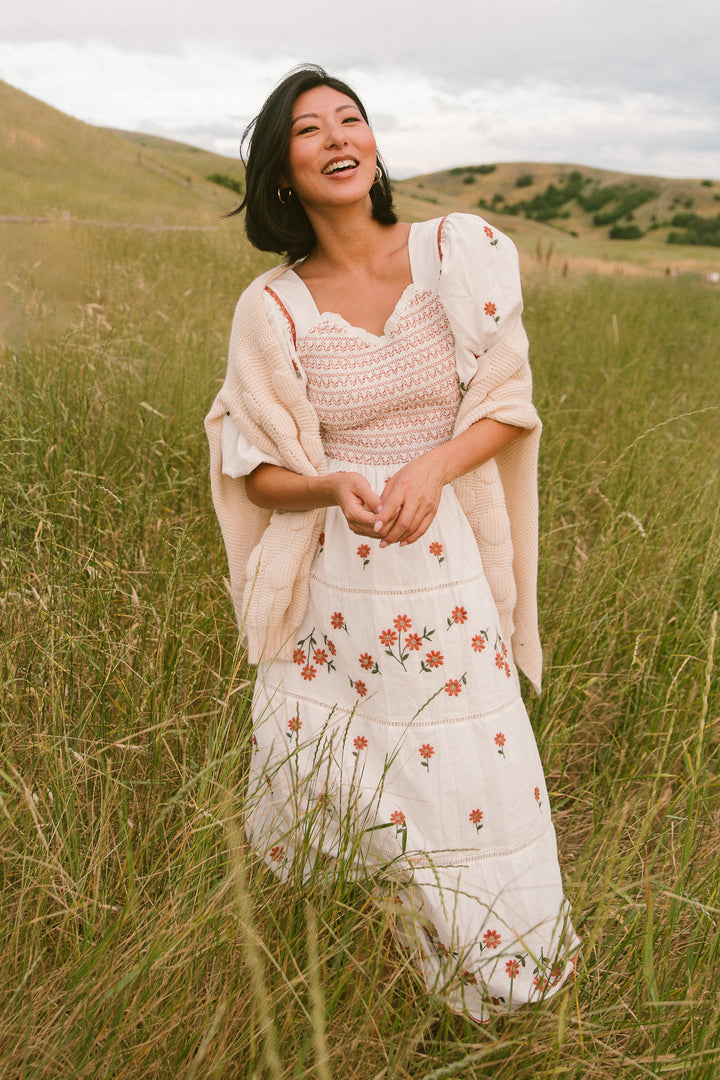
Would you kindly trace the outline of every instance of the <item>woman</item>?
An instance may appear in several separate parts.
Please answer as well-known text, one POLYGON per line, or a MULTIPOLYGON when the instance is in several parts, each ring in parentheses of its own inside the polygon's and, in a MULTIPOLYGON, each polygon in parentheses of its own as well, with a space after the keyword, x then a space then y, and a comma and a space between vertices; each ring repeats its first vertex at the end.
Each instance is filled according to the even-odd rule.
POLYGON ((520 694, 516 661, 539 690, 541 661, 535 603, 537 532, 536 465, 540 423, 533 408, 516 252, 511 242, 476 216, 456 214, 411 226, 396 220, 389 182, 361 101, 349 87, 312 66, 292 72, 271 94, 252 127, 244 203, 248 237, 257 247, 286 254, 289 262, 255 280, 239 300, 231 337, 228 375, 207 419, 214 500, 227 548, 234 602, 251 663, 258 663, 247 829, 254 845, 277 874, 312 874, 327 857, 344 860, 354 873, 373 871, 394 883, 399 929, 418 961, 429 989, 477 1020, 555 992, 572 970, 577 944, 563 895, 542 767, 520 694))

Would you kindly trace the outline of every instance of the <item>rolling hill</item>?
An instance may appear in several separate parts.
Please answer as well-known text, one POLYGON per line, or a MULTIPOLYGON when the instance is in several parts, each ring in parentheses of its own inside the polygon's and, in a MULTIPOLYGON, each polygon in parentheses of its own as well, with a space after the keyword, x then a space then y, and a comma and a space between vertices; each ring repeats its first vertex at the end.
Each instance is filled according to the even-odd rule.
MULTIPOLYGON (((704 222, 720 217, 720 181, 633 176, 586 166, 521 163, 464 166, 394 183, 400 217, 415 221, 459 209, 480 213, 499 228, 510 233, 526 256, 551 250, 574 266, 602 262, 662 273, 670 267, 716 269, 717 248, 666 243, 673 230, 682 238, 683 230, 673 224, 678 214, 699 216, 704 222), (637 239, 612 239, 611 229, 622 235, 637 239)), ((241 162, 156 136, 94 127, 69 116, 0 81, 0 218, 22 217, 49 220, 161 227, 220 228, 222 214, 237 204, 237 192, 207 178, 211 176, 242 184, 241 162)))
POLYGON ((720 216, 720 180, 670 179, 646 175, 637 175, 569 164, 502 163, 487 165, 471 165, 418 177, 397 185, 412 198, 482 212, 491 211, 506 218, 519 217, 548 224, 559 231, 576 236, 595 236, 619 239, 639 239, 642 234, 655 233, 666 243, 671 233, 682 234, 688 229, 676 219, 694 216, 707 220, 720 216))
POLYGON ((220 214, 236 205, 236 195, 223 186, 207 181, 207 176, 214 173, 242 178, 239 162, 198 149, 147 136, 134 136, 85 124, 0 81, 0 143, 3 152, 0 167, 0 215, 63 218, 125 223, 179 225, 217 225, 220 214))

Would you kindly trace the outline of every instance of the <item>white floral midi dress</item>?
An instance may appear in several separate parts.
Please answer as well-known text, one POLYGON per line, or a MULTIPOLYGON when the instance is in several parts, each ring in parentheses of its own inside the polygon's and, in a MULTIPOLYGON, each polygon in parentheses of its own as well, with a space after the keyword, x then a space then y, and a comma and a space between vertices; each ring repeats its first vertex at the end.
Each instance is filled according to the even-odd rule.
MULTIPOLYGON (((386 547, 351 533, 339 508, 329 508, 311 572, 309 609, 295 635, 293 661, 262 662, 258 670, 253 706, 254 728, 247 830, 269 866, 284 877, 294 868, 307 875, 321 856, 344 857, 357 873, 375 872, 403 883, 394 898, 402 940, 412 948, 430 990, 476 1019, 551 995, 571 972, 577 945, 563 894, 546 785, 509 645, 503 636, 474 536, 449 484, 430 530, 413 545, 386 547)), ((356 328, 332 313, 320 314, 300 278, 291 271, 273 284, 273 298, 292 321, 310 400, 318 413, 330 470, 360 471, 377 494, 397 468, 451 437, 461 395, 452 333, 436 290, 412 284, 405 291, 380 337, 356 328)))

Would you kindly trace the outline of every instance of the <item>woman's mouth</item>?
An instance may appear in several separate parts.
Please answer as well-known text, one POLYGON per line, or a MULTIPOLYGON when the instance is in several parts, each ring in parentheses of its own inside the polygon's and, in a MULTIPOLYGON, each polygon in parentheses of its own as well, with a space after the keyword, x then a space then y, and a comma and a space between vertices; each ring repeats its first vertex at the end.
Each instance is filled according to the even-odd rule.
POLYGON ((330 162, 323 168, 322 173, 324 175, 330 175, 337 172, 347 170, 358 166, 358 161, 351 158, 347 158, 330 162))

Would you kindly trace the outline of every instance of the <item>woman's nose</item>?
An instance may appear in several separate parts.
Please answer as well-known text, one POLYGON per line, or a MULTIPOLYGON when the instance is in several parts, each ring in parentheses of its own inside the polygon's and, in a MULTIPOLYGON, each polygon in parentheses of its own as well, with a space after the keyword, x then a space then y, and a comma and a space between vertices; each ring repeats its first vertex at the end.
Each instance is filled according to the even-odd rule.
POLYGON ((337 124, 333 123, 328 130, 328 144, 333 147, 338 146, 343 146, 346 142, 346 135, 344 129, 341 124, 337 124))

